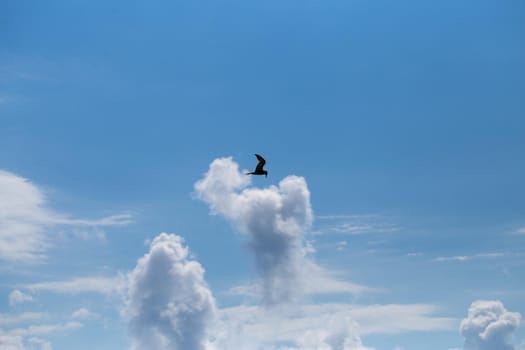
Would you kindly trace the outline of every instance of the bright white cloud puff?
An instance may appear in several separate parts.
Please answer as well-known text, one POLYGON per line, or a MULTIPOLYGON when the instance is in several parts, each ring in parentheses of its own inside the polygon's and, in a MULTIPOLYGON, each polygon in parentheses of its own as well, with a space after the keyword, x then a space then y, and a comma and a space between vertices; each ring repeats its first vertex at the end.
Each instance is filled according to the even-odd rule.
POLYGON ((520 324, 521 316, 519 313, 507 311, 500 301, 485 301, 482 300, 473 302, 469 308, 468 317, 462 320, 460 327, 460 332, 465 338, 465 350, 514 350, 517 348, 510 343, 509 338, 512 332, 517 329, 520 324))
POLYGON ((131 335, 131 350, 138 350, 146 349, 155 350, 202 350, 206 348, 208 327, 213 319, 216 310, 215 301, 209 289, 204 280, 204 271, 201 265, 196 261, 188 259, 188 247, 183 246, 183 239, 177 235, 162 233, 152 241, 149 252, 139 259, 136 267, 129 275, 128 292, 124 314, 128 322, 131 335))

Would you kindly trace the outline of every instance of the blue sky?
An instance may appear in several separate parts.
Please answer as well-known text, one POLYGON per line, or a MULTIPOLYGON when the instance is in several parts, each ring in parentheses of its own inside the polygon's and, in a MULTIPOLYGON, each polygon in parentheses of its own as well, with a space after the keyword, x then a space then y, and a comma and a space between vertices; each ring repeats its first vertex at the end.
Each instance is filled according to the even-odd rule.
MULTIPOLYGON (((209 307, 221 321, 219 326, 202 315, 198 323, 215 339, 242 320, 240 307, 258 321, 245 328, 242 340, 222 340, 214 346, 257 348, 330 349, 328 332, 348 322, 363 347, 381 350, 462 349, 470 333, 459 329, 470 308, 483 314, 491 306, 516 321, 516 312, 525 316, 525 185, 525 137, 525 4, 520 1, 229 1, 50 1, 38 3, 20 0, 0 3, 0 306, 0 340, 16 349, 126 349, 145 344, 136 329, 156 326, 130 312, 136 307, 132 286, 142 286, 138 258, 159 254, 183 269, 197 261, 206 274, 191 269, 197 291, 210 290, 209 307), (293 331, 287 339, 268 325, 272 307, 262 303, 259 286, 268 277, 257 268, 258 251, 249 244, 260 232, 242 228, 250 219, 226 208, 214 213, 213 205, 228 203, 231 194, 249 196, 248 188, 268 189, 259 195, 285 200, 279 182, 294 174, 305 179, 293 184, 311 195, 300 199, 302 214, 312 211, 312 222, 296 217, 301 232, 282 230, 294 235, 293 253, 307 260, 293 260, 290 266, 310 266, 319 273, 308 282, 302 269, 292 270, 300 295, 279 302, 302 310, 309 334, 293 331), (266 157, 269 178, 256 178, 225 193, 212 186, 199 192, 194 185, 204 179, 237 179, 236 164, 243 170, 255 166, 254 152, 266 157), (328 313, 337 317, 323 329, 313 321, 328 313), (324 292, 307 292, 309 283, 326 285, 324 292), (183 237, 183 244, 174 235, 154 239, 163 231, 183 237), (339 315, 335 310, 354 308, 354 313, 339 315), (312 337, 326 343, 299 343, 312 337), (502 304, 471 304, 481 299, 502 304), (179 256, 189 246, 189 256, 179 256)), ((525 328, 515 321, 504 335, 514 349, 524 348, 525 328)), ((276 312, 279 322, 292 324, 294 310, 276 312)), ((169 291, 181 277, 161 278, 169 291)), ((283 266, 271 265, 278 277, 283 266)))

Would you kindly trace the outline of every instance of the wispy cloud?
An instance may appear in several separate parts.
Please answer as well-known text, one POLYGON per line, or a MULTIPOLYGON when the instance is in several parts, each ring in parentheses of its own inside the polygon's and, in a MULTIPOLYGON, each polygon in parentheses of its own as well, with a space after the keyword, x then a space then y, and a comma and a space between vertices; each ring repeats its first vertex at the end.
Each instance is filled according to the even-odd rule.
POLYGON ((337 278, 336 274, 330 271, 319 268, 318 273, 312 274, 305 285, 305 295, 318 295, 341 294, 350 294, 356 296, 368 293, 376 293, 383 292, 383 290, 376 288, 374 288, 344 280, 340 278, 337 278))
POLYGON ((322 215, 316 216, 316 219, 320 221, 316 226, 312 233, 317 234, 335 233, 340 234, 353 234, 351 235, 374 233, 386 233, 398 231, 399 229, 398 225, 391 223, 385 218, 379 215, 371 214, 366 215, 322 215))
POLYGON ((38 187, 26 179, 9 172, 0 170, 0 260, 32 263, 41 261, 46 258, 46 252, 52 244, 52 240, 49 235, 50 228, 60 226, 68 226, 73 228, 84 227, 100 227, 119 226, 128 224, 133 220, 129 214, 120 214, 92 220, 72 218, 65 214, 57 212, 49 208, 45 195, 38 187))
POLYGON ((509 255, 508 253, 498 252, 495 252, 491 253, 482 253, 471 255, 451 256, 447 256, 437 257, 433 259, 432 260, 432 261, 439 262, 451 262, 449 261, 463 262, 475 259, 491 258, 495 258, 502 257, 509 255))
POLYGON ((34 349, 38 348, 41 350, 52 350, 52 347, 50 342, 44 339, 37 337, 30 337, 27 342, 30 346, 29 349, 34 349))
POLYGON ((356 220, 360 221, 365 220, 369 220, 380 217, 378 214, 336 214, 334 215, 318 215, 317 214, 316 219, 323 220, 356 220))
POLYGON ((345 250, 346 246, 347 246, 347 242, 345 241, 340 241, 336 243, 336 249, 337 251, 341 251, 345 250))
POLYGON ((8 299, 9 301, 10 306, 15 306, 15 305, 24 303, 31 302, 33 301, 33 297, 24 293, 19 290, 13 290, 9 295, 8 299))
POLYGON ((26 322, 39 320, 45 318, 46 314, 42 313, 30 312, 26 312, 19 314, 0 314, 0 326, 12 325, 26 322))
POLYGON ((127 225, 133 222, 132 216, 129 214, 119 214, 106 217, 99 219, 88 220, 84 219, 74 219, 63 217, 49 217, 48 219, 50 224, 59 225, 87 226, 90 227, 113 226, 120 226, 127 225))
POLYGON ((7 334, 3 333, 0 329, 0 345, 2 349, 15 350, 25 350, 24 342, 22 337, 17 335, 7 334))
POLYGON ((475 256, 449 256, 447 257, 438 257, 433 259, 433 261, 439 262, 456 261, 463 262, 471 259, 475 256))
POLYGON ((13 350, 35 349, 48 350, 52 349, 50 342, 39 337, 58 333, 63 333, 80 328, 84 325, 79 322, 49 323, 42 322, 50 316, 43 313, 26 312, 19 314, 0 314, 0 349, 13 350))
POLYGON ((372 225, 368 224, 359 224, 348 222, 345 222, 337 224, 329 229, 333 232, 339 233, 354 234, 359 234, 366 233, 372 231, 374 227, 372 225))
POLYGON ((421 252, 410 252, 412 253, 407 253, 406 256, 409 257, 417 257, 422 256, 425 254, 421 252))
POLYGON ((39 337, 42 336, 50 335, 54 333, 64 333, 81 328, 84 324, 77 322, 68 322, 66 323, 40 324, 33 324, 25 327, 11 328, 10 329, 0 328, 0 349, 15 350, 36 349, 35 345, 42 350, 51 350, 52 348, 50 342, 39 337))
POLYGON ((61 332, 77 329, 83 326, 83 324, 78 322, 68 322, 66 323, 48 324, 44 324, 32 325, 26 328, 20 328, 12 329, 7 332, 14 335, 24 336, 39 335, 44 335, 52 333, 61 332))
POLYGON ((517 234, 520 234, 525 235, 525 227, 521 227, 523 228, 518 229, 515 231, 513 231, 517 234))
POLYGON ((250 336, 253 342, 261 344, 269 344, 277 342, 291 342, 299 345, 310 332, 322 333, 328 330, 330 325, 355 325, 354 336, 370 334, 396 334, 419 331, 425 332, 457 329, 458 319, 443 317, 438 315, 439 308, 430 304, 394 304, 365 306, 340 303, 332 303, 330 304, 314 304, 290 305, 282 306, 277 309, 266 310, 256 306, 239 306, 219 310, 219 317, 225 325, 240 325, 235 330, 250 336))
POLYGON ((98 314, 93 312, 86 308, 81 308, 72 313, 71 318, 78 320, 91 320, 99 318, 101 316, 98 314))
MULTIPOLYGON (((320 295, 350 294, 356 296, 368 293, 376 293, 385 292, 382 289, 374 288, 344 280, 337 277, 335 273, 321 268, 318 266, 312 266, 308 279, 306 279, 303 285, 303 294, 307 296, 320 295)), ((260 285, 256 284, 250 285, 243 285, 231 288, 228 292, 228 294, 245 296, 255 298, 261 294, 260 285)))
POLYGON ((124 276, 116 276, 112 277, 86 277, 74 278, 69 280, 55 281, 47 281, 22 285, 18 287, 33 291, 43 291, 64 294, 95 293, 108 295, 113 294, 117 294, 123 291, 125 287, 125 280, 124 276))

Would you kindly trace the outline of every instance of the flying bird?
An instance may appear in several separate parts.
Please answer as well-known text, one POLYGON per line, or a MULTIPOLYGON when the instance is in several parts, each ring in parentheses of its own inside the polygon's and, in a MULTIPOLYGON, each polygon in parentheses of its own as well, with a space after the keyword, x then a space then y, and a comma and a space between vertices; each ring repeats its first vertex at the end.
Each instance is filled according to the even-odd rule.
POLYGON ((255 154, 258 160, 258 163, 255 169, 255 171, 246 173, 246 175, 265 175, 266 178, 268 173, 266 170, 263 169, 263 168, 266 163, 265 159, 260 155, 259 154, 255 154))

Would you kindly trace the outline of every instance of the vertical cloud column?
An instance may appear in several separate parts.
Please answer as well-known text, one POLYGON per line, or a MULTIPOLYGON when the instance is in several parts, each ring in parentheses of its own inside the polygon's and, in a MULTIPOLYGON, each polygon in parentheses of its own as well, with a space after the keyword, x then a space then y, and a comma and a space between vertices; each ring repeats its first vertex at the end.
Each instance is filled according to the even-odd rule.
POLYGON ((128 275, 128 293, 124 311, 124 315, 129 323, 131 338, 131 350, 138 350, 149 349, 154 350, 202 350, 206 349, 208 327, 216 311, 215 301, 209 289, 204 280, 204 271, 199 262, 188 259, 188 248, 183 246, 183 239, 177 235, 162 233, 151 242, 150 251, 139 260, 134 270, 128 275))
POLYGON ((303 288, 304 279, 315 266, 307 257, 308 251, 303 232, 312 224, 312 211, 310 201, 310 193, 304 178, 296 176, 288 176, 281 181, 278 186, 270 186, 263 189, 248 187, 251 178, 239 172, 238 164, 229 157, 214 160, 203 178, 194 185, 198 197, 209 205, 212 213, 221 215, 229 221, 242 233, 247 235, 249 239, 248 243, 254 255, 256 266, 261 278, 260 289, 265 304, 273 304, 293 299, 303 288))

